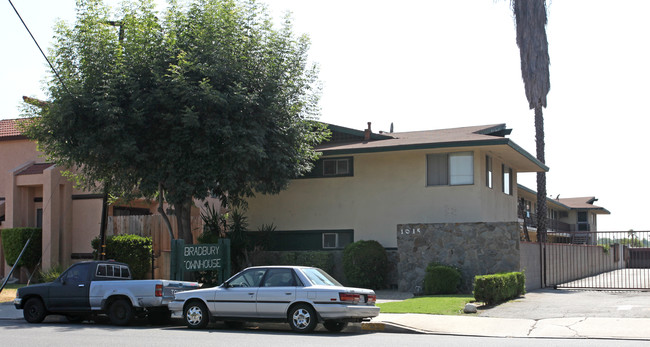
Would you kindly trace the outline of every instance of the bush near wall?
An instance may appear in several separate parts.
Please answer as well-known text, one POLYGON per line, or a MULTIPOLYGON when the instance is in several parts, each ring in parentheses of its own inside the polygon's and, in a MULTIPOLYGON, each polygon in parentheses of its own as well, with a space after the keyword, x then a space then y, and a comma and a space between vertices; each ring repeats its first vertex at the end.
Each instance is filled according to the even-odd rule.
POLYGON ((502 273, 490 275, 475 276, 474 283, 474 296, 477 301, 481 301, 489 305, 497 304, 520 296, 525 294, 525 276, 523 272, 512 272, 508 273, 502 273))
POLYGON ((17 265, 26 267, 31 270, 37 266, 42 256, 42 232, 41 228, 9 228, 1 230, 2 243, 6 261, 8 265, 13 266, 30 236, 32 236, 30 243, 17 265))
POLYGON ((388 269, 388 257, 385 249, 379 242, 372 240, 362 240, 350 244, 345 247, 343 254, 343 268, 348 286, 376 289, 380 289, 384 287, 388 269))
POLYGON ((461 283, 461 271, 451 266, 447 266, 434 262, 427 266, 425 275, 424 286, 424 294, 428 295, 447 294, 454 294, 459 292, 459 287, 461 283))
MULTIPOLYGON (((152 239, 149 237, 144 237, 137 235, 126 234, 122 235, 109 236, 106 240, 106 259, 110 259, 128 264, 131 269, 133 279, 144 279, 145 275, 151 268, 152 239)), ((95 259, 99 258, 100 239, 95 237, 91 242, 95 259)))

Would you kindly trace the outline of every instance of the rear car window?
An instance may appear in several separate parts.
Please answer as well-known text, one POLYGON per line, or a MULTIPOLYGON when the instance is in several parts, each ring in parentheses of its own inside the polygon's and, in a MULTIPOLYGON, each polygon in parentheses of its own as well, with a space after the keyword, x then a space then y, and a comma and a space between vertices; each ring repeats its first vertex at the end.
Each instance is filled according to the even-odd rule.
POLYGON ((130 276, 130 272, 128 267, 122 265, 114 264, 98 264, 96 272, 96 277, 110 279, 128 279, 130 276))
POLYGON ((310 282, 315 285, 338 286, 343 286, 339 282, 324 271, 320 269, 316 268, 303 268, 302 270, 303 274, 307 277, 310 282))

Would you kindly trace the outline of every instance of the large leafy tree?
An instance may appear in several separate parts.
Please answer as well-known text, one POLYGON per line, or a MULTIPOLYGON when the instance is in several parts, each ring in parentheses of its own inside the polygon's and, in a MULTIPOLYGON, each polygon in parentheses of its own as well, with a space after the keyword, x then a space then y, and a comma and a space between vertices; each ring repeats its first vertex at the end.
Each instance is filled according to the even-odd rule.
POLYGON ((26 132, 53 161, 76 172, 80 184, 88 189, 104 191, 121 197, 163 197, 172 205, 179 222, 179 237, 193 244, 189 221, 192 198, 202 199, 212 195, 234 204, 255 193, 276 193, 285 188, 289 180, 308 171, 318 154, 312 148, 326 136, 326 130, 315 121, 319 91, 314 67, 307 63, 308 37, 294 35, 289 17, 276 29, 265 8, 254 1, 220 0, 196 0, 186 5, 170 1, 164 13, 156 12, 153 1, 126 1, 115 12, 98 0, 77 0, 77 21, 72 27, 58 23, 51 60, 60 77, 52 76, 48 83, 49 102, 27 107, 33 122, 28 122, 26 132))
MULTIPOLYGON (((545 164, 545 153, 543 109, 547 104, 546 97, 550 89, 549 58, 546 30, 547 19, 546 0, 512 0, 512 6, 516 22, 516 41, 520 51, 522 77, 524 82, 525 92, 530 109, 534 109, 535 117, 536 143, 536 158, 545 164)), ((547 221, 546 186, 546 172, 537 172, 537 229, 540 241, 546 241, 547 221)))

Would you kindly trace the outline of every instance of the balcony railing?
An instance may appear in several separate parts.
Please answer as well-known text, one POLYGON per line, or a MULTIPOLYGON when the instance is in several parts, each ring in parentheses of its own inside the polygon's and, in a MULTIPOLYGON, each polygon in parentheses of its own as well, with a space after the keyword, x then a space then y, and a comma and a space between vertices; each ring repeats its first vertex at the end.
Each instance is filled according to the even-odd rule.
MULTIPOLYGON (((578 231, 577 225, 570 224, 560 221, 556 219, 547 219, 547 230, 552 231, 568 232, 569 231, 578 231)), ((525 211, 522 216, 522 213, 518 213, 518 217, 525 220, 527 227, 537 228, 537 221, 536 214, 529 212, 525 211)))

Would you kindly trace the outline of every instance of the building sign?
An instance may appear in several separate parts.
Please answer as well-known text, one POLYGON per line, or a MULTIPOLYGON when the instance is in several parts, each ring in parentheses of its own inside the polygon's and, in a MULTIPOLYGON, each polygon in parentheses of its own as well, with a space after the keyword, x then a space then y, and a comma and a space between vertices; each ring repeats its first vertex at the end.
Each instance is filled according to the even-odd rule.
POLYGON ((184 272, 205 271, 217 271, 219 280, 222 281, 229 277, 230 273, 230 239, 220 239, 217 244, 201 244, 185 245, 183 240, 172 240, 172 253, 170 265, 171 269, 171 279, 178 280, 182 280, 184 272))
POLYGON ((182 264, 183 268, 183 271, 205 271, 218 270, 223 264, 223 251, 220 244, 201 244, 199 245, 184 245, 183 253, 184 257, 182 264))

